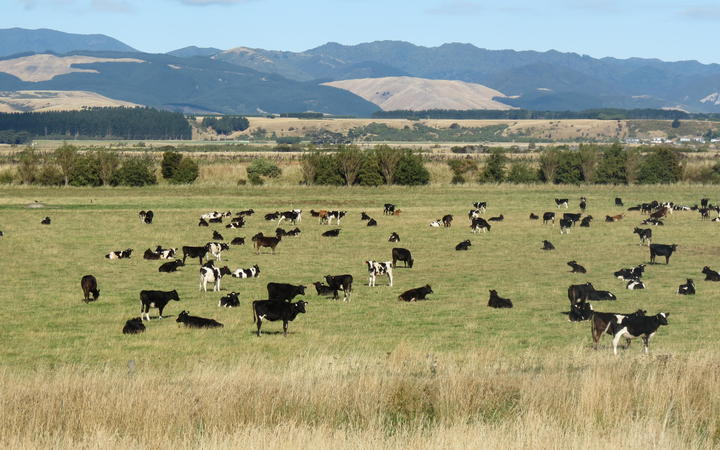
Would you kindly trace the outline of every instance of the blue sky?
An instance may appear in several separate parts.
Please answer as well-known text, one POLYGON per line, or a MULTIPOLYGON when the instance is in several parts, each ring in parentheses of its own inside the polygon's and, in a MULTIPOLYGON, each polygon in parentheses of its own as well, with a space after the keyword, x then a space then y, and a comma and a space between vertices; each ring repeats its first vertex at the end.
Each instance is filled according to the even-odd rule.
POLYGON ((600 57, 652 57, 670 61, 694 59, 706 63, 720 63, 720 2, 716 0, 514 0, 497 1, 479 0, 196 0, 2 0, 0 27, 49 28, 67 32, 107 34, 145 52, 164 52, 189 45, 210 46, 225 49, 241 46, 278 50, 302 51, 329 42, 352 44, 377 40, 402 40, 425 46, 436 46, 449 42, 470 43, 483 48, 545 51, 551 49, 600 57))

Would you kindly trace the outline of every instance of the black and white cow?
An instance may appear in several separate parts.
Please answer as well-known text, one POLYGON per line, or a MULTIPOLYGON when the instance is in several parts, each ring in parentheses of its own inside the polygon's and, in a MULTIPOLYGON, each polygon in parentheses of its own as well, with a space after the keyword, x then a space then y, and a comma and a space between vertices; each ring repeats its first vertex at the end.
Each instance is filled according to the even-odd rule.
POLYGON ((130 258, 133 251, 133 249, 129 248, 125 250, 113 251, 105 255, 105 258, 112 260, 130 258))
POLYGON ((96 301, 100 295, 100 291, 98 290, 96 278, 92 275, 86 275, 81 278, 81 287, 83 291, 84 299, 85 304, 91 301, 96 301), (91 293, 93 298, 91 300, 90 298, 91 293))
POLYGON ((393 267, 397 267, 396 262, 400 261, 404 262, 405 267, 412 268, 414 261, 410 251, 404 248, 392 248, 392 263, 393 267))
POLYGON ((298 295, 305 295, 305 291, 306 287, 303 285, 295 285, 284 283, 279 283, 271 282, 267 284, 268 299, 271 301, 288 302, 295 298, 298 295))
POLYGON ((625 280, 629 280, 638 279, 642 277, 644 273, 645 266, 644 264, 640 264, 632 269, 624 268, 619 270, 613 273, 614 276, 620 279, 625 280))
POLYGON ((301 221, 301 217, 302 211, 301 209, 293 209, 295 210, 281 212, 278 221, 278 225, 284 220, 290 221, 293 225, 301 221))
POLYGON ((477 217, 477 218, 472 219, 471 227, 472 233, 476 233, 481 230, 484 232, 487 232, 491 230, 491 226, 486 220, 481 217, 477 217))
POLYGON ((400 242, 400 237, 396 232, 392 232, 390 235, 389 239, 388 237, 388 242, 400 242))
POLYGON ((425 286, 408 290, 404 292, 398 296, 398 301, 402 301, 411 302, 419 300, 427 300, 426 296, 433 293, 431 286, 429 284, 425 285, 425 286))
POLYGON ((227 295, 220 298, 218 305, 218 307, 224 307, 229 308, 238 307, 240 304, 239 294, 235 292, 232 292, 227 295))
POLYGON ((643 225, 664 226, 664 222, 661 220, 653 218, 648 218, 650 219, 643 220, 640 225, 643 225))
POLYGON ((223 250, 229 250, 229 245, 226 243, 212 242, 208 242, 206 245, 208 251, 212 254, 216 261, 222 261, 221 255, 223 250))
POLYGON ((574 260, 566 263, 572 268, 571 273, 585 273, 587 272, 585 268, 574 260))
POLYGON ((589 215, 582 218, 580 225, 580 227, 590 227, 591 221, 593 220, 593 216, 589 215))
POLYGON ((548 251, 555 250, 555 248, 553 244, 549 241, 545 240, 542 241, 543 245, 542 250, 548 251))
POLYGON ((141 317, 131 318, 131 319, 127 320, 122 330, 123 334, 137 334, 142 333, 147 329, 143 323, 141 317))
POLYGON ((568 234, 573 224, 573 221, 569 219, 560 219, 560 234, 568 234))
POLYGON ((170 300, 180 301, 178 294, 176 290, 169 291, 149 290, 143 290, 140 292, 141 312, 141 318, 143 321, 145 317, 150 321, 149 310, 151 308, 158 308, 159 312, 159 318, 162 319, 162 314, 165 307, 170 300))
POLYGON ((259 277, 260 269, 257 264, 252 267, 245 269, 239 268, 231 273, 232 276, 238 278, 255 278, 259 277))
POLYGON ((627 282, 626 288, 629 290, 635 290, 646 289, 646 285, 639 279, 634 279, 627 282))
POLYGON ((466 240, 459 243, 455 246, 455 250, 458 251, 467 251, 471 245, 471 241, 470 240, 466 240))
POLYGON ((275 321, 281 320, 283 323, 283 328, 284 336, 287 336, 288 323, 296 318, 299 313, 306 313, 305 306, 309 303, 305 301, 299 301, 295 303, 288 303, 269 300, 257 300, 253 302, 254 320, 257 326, 257 336, 259 337, 261 333, 262 320, 275 321))
POLYGON ((678 289, 676 294, 683 295, 695 295, 696 292, 695 289, 694 281, 691 279, 687 279, 685 284, 681 284, 678 289))
POLYGON ((166 259, 175 258, 177 254, 177 248, 171 248, 165 249, 158 245, 155 250, 155 254, 156 253, 160 255, 160 259, 166 259))
POLYGON ((487 207, 487 202, 485 201, 481 201, 483 202, 475 202, 473 203, 473 207, 483 213, 486 211, 487 207))
POLYGON ((392 272, 393 265, 392 261, 380 262, 372 260, 365 261, 368 268, 369 278, 369 286, 376 286, 376 280, 377 276, 383 275, 387 275, 389 282, 389 286, 393 286, 393 270, 392 272))
POLYGON ((556 216, 554 212, 544 212, 543 215, 543 224, 546 224, 551 221, 554 226, 556 216))
POLYGON ((650 244, 650 262, 655 263, 656 256, 664 256, 666 260, 666 264, 669 264, 669 260, 673 252, 677 250, 677 245, 675 244, 670 245, 660 244, 650 244))
POLYGON ((189 312, 183 310, 177 317, 176 322, 183 323, 186 327, 191 328, 222 328, 223 324, 216 321, 217 320, 193 316, 189 315, 189 312))
MULTIPOLYGON (((594 312, 592 315, 591 330, 593 341, 593 346, 595 350, 597 350, 597 346, 604 333, 614 336, 618 323, 625 317, 644 317, 647 311, 639 309, 633 313, 594 312)), ((628 338, 627 344, 629 347, 630 341, 628 338)))
POLYGON ((568 219, 572 221, 574 223, 580 220, 580 219, 582 215, 581 213, 564 213, 563 215, 563 219, 568 219))
POLYGON ((440 227, 442 223, 441 219, 437 219, 437 220, 430 222, 429 226, 434 228, 438 228, 440 227))
POLYGON ((633 231, 633 233, 638 235, 640 239, 640 245, 644 245, 646 242, 649 246, 652 240, 652 229, 648 228, 644 228, 635 227, 633 231))
POLYGON ((209 223, 205 219, 201 218, 199 220, 198 226, 201 227, 209 227, 209 223))
POLYGON ((711 269, 707 266, 705 266, 702 270, 701 272, 706 275, 705 281, 720 281, 720 273, 711 269))
POLYGON ((326 218, 327 224, 331 226, 333 219, 335 219, 337 225, 340 225, 340 221, 347 213, 347 211, 328 211, 326 218))
POLYGON ((341 231, 341 229, 333 229, 323 232, 322 235, 324 237, 338 237, 341 231))
POLYGON ((490 290, 490 295, 488 303, 488 307, 499 308, 513 308, 512 300, 500 297, 495 290, 490 290))
POLYGON ((567 198, 563 198, 561 199, 555 198, 555 202, 557 207, 563 207, 568 208, 568 200, 567 198))
POLYGON ((383 214, 386 215, 391 215, 394 213, 396 206, 396 205, 388 203, 384 204, 384 209, 383 214))
POLYGON ((242 216, 238 217, 234 217, 229 224, 225 225, 227 229, 237 229, 242 228, 245 226, 245 222, 242 216))
POLYGON ((184 266, 184 263, 180 260, 176 260, 168 262, 167 262, 161 265, 158 269, 159 272, 165 272, 167 273, 176 272, 178 268, 184 266))
POLYGON ((325 278, 328 285, 333 291, 333 299, 339 299, 338 291, 343 291, 344 296, 343 301, 349 301, 352 290, 353 276, 349 274, 345 274, 341 275, 326 275, 325 278))
POLYGON ((213 283, 213 291, 220 291, 221 280, 224 275, 228 275, 232 273, 228 267, 224 266, 221 268, 210 266, 207 264, 200 268, 200 289, 207 293, 207 282, 213 283))
POLYGON ((621 338, 633 339, 638 337, 642 337, 644 346, 644 352, 648 354, 648 347, 650 338, 654 335, 659 327, 668 324, 667 318, 669 317, 669 313, 662 312, 654 316, 631 317, 627 316, 618 321, 617 330, 614 334, 613 341, 613 352, 617 356, 617 346, 621 338))

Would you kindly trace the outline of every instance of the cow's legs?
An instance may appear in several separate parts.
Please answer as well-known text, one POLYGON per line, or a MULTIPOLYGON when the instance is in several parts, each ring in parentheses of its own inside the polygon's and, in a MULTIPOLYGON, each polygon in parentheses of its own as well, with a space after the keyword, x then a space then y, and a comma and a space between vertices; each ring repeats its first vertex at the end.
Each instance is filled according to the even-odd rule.
POLYGON ((286 320, 284 321, 283 322, 283 327, 284 335, 286 338, 287 334, 288 326, 288 321, 286 320))
POLYGON ((617 346, 624 333, 626 329, 625 327, 617 332, 613 338, 613 347, 614 355, 617 355, 617 346))
POLYGON ((644 346, 644 353, 646 354, 648 353, 649 337, 648 335, 642 337, 644 346))
POLYGON ((257 334, 256 332, 257 337, 260 337, 261 333, 262 317, 258 315, 256 325, 257 323, 257 334))

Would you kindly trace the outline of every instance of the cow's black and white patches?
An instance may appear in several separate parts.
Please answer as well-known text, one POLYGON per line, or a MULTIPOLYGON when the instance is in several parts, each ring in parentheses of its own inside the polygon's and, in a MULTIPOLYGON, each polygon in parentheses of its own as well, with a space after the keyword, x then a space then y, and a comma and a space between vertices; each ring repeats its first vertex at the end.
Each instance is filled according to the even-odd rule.
POLYGON ((393 266, 392 261, 380 262, 372 260, 369 260, 365 262, 368 268, 369 278, 369 286, 376 286, 376 276, 387 275, 389 282, 389 286, 393 286, 393 272, 392 270, 393 266))
POLYGON ((613 350, 615 355, 617 355, 617 345, 622 338, 633 339, 639 337, 643 337, 644 348, 644 352, 648 354, 648 347, 650 338, 654 335, 659 327, 664 325, 668 325, 667 317, 669 317, 669 313, 664 312, 650 317, 645 316, 641 317, 625 317, 618 321, 617 330, 614 335, 613 340, 613 350))
POLYGON ((227 295, 220 298, 218 305, 220 307, 224 307, 229 308, 238 307, 240 304, 239 294, 235 292, 232 292, 227 295))
POLYGON ((691 279, 687 279, 685 284, 682 284, 678 287, 677 294, 682 295, 695 295, 696 292, 695 289, 694 281, 691 279))
POLYGON ((207 293, 207 282, 213 283, 213 291, 220 291, 221 280, 223 276, 231 274, 231 272, 227 266, 221 268, 215 267, 208 267, 207 265, 200 268, 200 289, 207 293))
POLYGON ((254 265, 254 266, 246 269, 240 268, 232 272, 232 276, 238 278, 254 278, 259 277, 260 269, 258 265, 254 265))
POLYGON ((646 287, 645 283, 638 279, 632 279, 634 280, 630 280, 625 287, 629 290, 635 290, 646 289, 646 287))

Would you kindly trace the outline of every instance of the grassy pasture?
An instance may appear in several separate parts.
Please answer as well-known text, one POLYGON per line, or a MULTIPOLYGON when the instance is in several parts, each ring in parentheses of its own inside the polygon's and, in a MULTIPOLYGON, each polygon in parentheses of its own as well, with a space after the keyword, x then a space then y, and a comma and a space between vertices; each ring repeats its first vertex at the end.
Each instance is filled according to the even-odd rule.
MULTIPOLYGON (((627 291, 611 272, 648 261, 649 252, 631 231, 640 222, 639 212, 627 212, 625 221, 604 224, 604 216, 623 212, 612 204, 617 195, 628 205, 655 199, 694 205, 703 196, 718 200, 708 186, 559 187, 504 186, 384 188, 162 186, 142 189, 65 189, 13 187, 0 189, 0 251, 2 342, 0 355, 0 433, 0 441, 13 447, 56 446, 108 447, 180 446, 243 447, 259 436, 293 430, 298 433, 290 446, 357 448, 358 438, 375 447, 463 448, 469 441, 486 448, 499 446, 586 447, 608 430, 632 433, 650 430, 655 437, 640 447, 715 446, 720 438, 718 375, 720 331, 711 308, 720 298, 720 286, 702 280, 702 266, 719 267, 718 223, 700 221, 697 212, 677 212, 655 231, 654 242, 680 245, 670 264, 647 265, 645 291, 627 291), (278 224, 263 221, 263 213, 302 207, 301 236, 282 240, 276 255, 256 255, 248 244, 223 253, 223 263, 231 268, 261 266, 259 280, 223 279, 223 293, 199 292, 197 260, 171 275, 156 272, 161 262, 141 259, 145 248, 205 244, 216 229, 226 238, 273 232, 278 224), (670 311, 670 326, 661 328, 650 344, 651 357, 643 357, 639 340, 614 358, 606 336, 599 352, 592 352, 589 323, 567 323, 567 285, 588 281, 619 296, 618 302, 594 302, 597 311, 670 311), (270 281, 308 285, 308 312, 290 324, 290 335, 284 339, 279 323, 264 324, 262 338, 255 337, 250 302, 266 296, 265 284, 270 281), (560 237, 559 228, 528 220, 529 212, 556 211, 554 197, 569 197, 575 213, 579 196, 586 195, 594 224, 560 237), (138 315, 141 289, 177 289, 182 301, 169 303, 165 319, 146 322, 148 332, 133 337, 120 334, 125 320, 138 315), (396 268, 393 288, 381 277, 376 288, 367 287, 365 259, 389 260, 393 246, 410 248, 416 261, 414 269, 396 268), (330 273, 354 275, 354 292, 350 304, 316 297, 311 283, 330 273), (197 216, 210 210, 256 209, 244 230, 197 227, 197 216), (466 214, 472 201, 489 201, 487 217, 504 214, 505 219, 485 235, 470 233, 466 214), (339 238, 320 238, 325 228, 308 215, 312 207, 348 210, 339 238), (225 323, 223 330, 197 331, 178 327, 173 317, 183 309, 225 323), (621 384, 627 397, 620 406, 634 409, 632 398, 644 402, 632 420, 607 405, 607 395, 621 384), (88 272, 97 276, 101 293, 98 303, 83 304, 79 281, 88 272), (428 283, 435 292, 429 301, 410 304, 396 301, 399 292, 428 283), (172 421, 167 428, 135 422, 125 401, 172 421), (486 308, 489 288, 514 301, 512 311, 486 308), (241 307, 234 309, 217 308, 218 297, 232 290, 240 292, 241 307), (696 279, 697 297, 676 296, 674 289, 687 278, 696 279), (431 229, 427 223, 449 213, 456 216, 452 229, 431 229), (130 260, 108 261, 103 254, 129 247, 136 250, 130 260), (171 401, 189 394, 200 400, 205 394, 229 401, 221 407, 201 400, 171 401), (565 262, 575 259, 589 270, 587 275, 571 275, 565 262), (393 202, 404 212, 398 217, 382 216, 382 203, 393 202), (156 222, 144 226, 137 217, 139 209, 153 209, 156 222), (364 210, 380 224, 371 229, 358 219, 364 210), (474 244, 469 252, 455 252, 454 245, 467 238, 474 244), (543 238, 555 243, 556 252, 540 251, 543 238), (391 230, 401 234, 400 244, 386 242, 391 230), (135 361, 136 378, 127 378, 128 360, 135 361), (90 411, 67 418, 63 410, 82 411, 90 406, 90 411), (39 210, 25 207, 36 200, 47 206, 39 210), (49 227, 39 223, 46 214, 54 221, 49 227)), ((614 446, 639 447, 613 437, 614 446)), ((273 448, 285 442, 269 439, 262 443, 273 448)))

